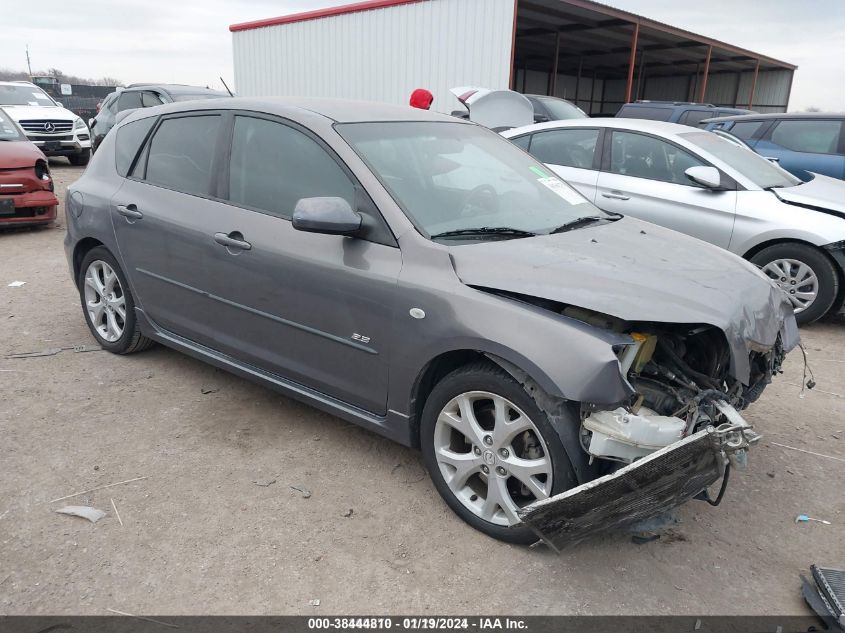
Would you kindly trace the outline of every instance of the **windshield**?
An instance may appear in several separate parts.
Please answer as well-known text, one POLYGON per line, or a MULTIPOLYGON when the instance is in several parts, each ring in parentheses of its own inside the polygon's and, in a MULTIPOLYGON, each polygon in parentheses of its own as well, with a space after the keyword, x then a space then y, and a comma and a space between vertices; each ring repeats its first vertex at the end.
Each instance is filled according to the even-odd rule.
POLYGON ((1 110, 0 111, 0 141, 8 141, 23 140, 24 137, 10 117, 1 110))
POLYGON ((588 216, 603 220, 612 219, 559 179, 546 167, 505 139, 482 126, 441 122, 381 122, 340 124, 336 129, 369 166, 416 226, 427 236, 437 236, 443 233, 483 228, 500 230, 488 232, 492 235, 515 237, 552 232, 563 225, 588 216))
POLYGON ((0 85, 0 105, 18 105, 39 106, 54 107, 55 103, 42 89, 29 85, 0 85))
POLYGON ((801 180, 782 169, 753 151, 739 146, 710 132, 698 131, 697 132, 683 133, 678 136, 708 152, 734 169, 762 189, 777 187, 791 187, 801 184, 801 180))
POLYGON ((553 120, 562 120, 588 118, 587 116, 581 109, 570 103, 564 100, 552 98, 537 98, 551 114, 553 120))

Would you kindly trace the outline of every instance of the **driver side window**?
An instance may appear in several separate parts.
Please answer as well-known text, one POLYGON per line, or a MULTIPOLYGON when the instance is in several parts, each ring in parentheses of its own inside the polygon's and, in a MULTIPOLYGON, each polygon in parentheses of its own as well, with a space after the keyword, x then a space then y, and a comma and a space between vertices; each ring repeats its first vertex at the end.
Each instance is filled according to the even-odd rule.
POLYGON ((693 166, 706 166, 706 164, 693 155, 668 142, 639 133, 614 131, 612 135, 612 144, 610 166, 611 173, 689 186, 698 186, 686 176, 685 171, 693 166))

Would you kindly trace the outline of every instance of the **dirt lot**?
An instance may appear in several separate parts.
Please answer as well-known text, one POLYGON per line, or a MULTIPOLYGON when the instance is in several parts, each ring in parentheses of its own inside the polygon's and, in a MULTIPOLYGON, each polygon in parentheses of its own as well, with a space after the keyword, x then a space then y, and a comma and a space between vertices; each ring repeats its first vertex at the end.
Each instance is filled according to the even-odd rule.
MULTIPOLYGON (((799 398, 803 364, 798 350, 787 359, 786 370, 746 414, 766 438, 751 455, 749 470, 735 474, 721 508, 693 501, 681 510, 682 524, 659 540, 638 547, 625 535, 597 539, 563 555, 497 543, 466 526, 449 511, 428 480, 418 453, 163 347, 124 358, 99 351, 20 359, 4 358, 8 354, 95 343, 85 325, 62 249, 64 210, 56 228, 0 234, 0 614, 105 614, 107 608, 133 613, 180 614, 476 613, 567 614, 806 614, 797 578, 812 562, 845 566, 845 463, 774 447, 773 441, 845 459, 845 396, 845 319, 840 317, 802 330, 819 387, 799 398), (109 513, 96 524, 52 512, 66 503, 90 504, 109 513), (138 476, 146 479, 55 503, 50 499, 138 476), (832 525, 794 523, 799 512, 832 521, 832 525), (7 287, 15 279, 27 282, 20 288, 7 287), (308 499, 292 485, 312 492, 308 499), (124 525, 115 517, 112 498, 124 525)), ((60 160, 52 166, 61 190, 81 172, 60 160)))

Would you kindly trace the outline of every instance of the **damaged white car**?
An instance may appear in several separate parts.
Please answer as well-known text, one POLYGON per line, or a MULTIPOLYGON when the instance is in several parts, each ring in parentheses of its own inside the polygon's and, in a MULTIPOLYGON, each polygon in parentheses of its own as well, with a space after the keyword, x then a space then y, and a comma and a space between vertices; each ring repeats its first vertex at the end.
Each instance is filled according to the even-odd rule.
POLYGON ((725 474, 730 457, 742 461, 758 436, 738 413, 759 397, 798 340, 795 318, 785 293, 751 264, 719 248, 639 220, 601 211, 525 152, 484 127, 424 111, 343 101, 235 99, 163 105, 134 112, 107 135, 84 175, 69 188, 66 252, 89 328, 101 347, 118 354, 137 352, 158 341, 421 450, 434 483, 450 507, 468 523, 496 538, 526 544, 541 537, 557 549, 596 532, 653 517, 697 495, 725 474), (174 142, 187 137, 204 139, 200 145, 174 142))

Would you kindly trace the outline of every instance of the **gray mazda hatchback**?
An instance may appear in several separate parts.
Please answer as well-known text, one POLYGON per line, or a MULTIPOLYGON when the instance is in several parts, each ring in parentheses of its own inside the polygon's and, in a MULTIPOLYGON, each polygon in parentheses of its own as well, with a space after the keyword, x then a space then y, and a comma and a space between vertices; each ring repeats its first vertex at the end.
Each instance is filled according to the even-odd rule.
POLYGON ((599 210, 535 159, 490 130, 454 118, 409 108, 347 101, 232 99, 157 106, 132 113, 107 136, 82 177, 68 190, 66 252, 87 323, 100 346, 122 355, 162 343, 421 450, 435 486, 447 504, 467 523, 496 538, 521 544, 541 539, 557 550, 600 531, 638 525, 692 498, 709 499, 707 489, 742 463, 759 436, 739 413, 759 397, 799 338, 791 306, 784 293, 752 265, 717 247, 644 222, 599 210))

